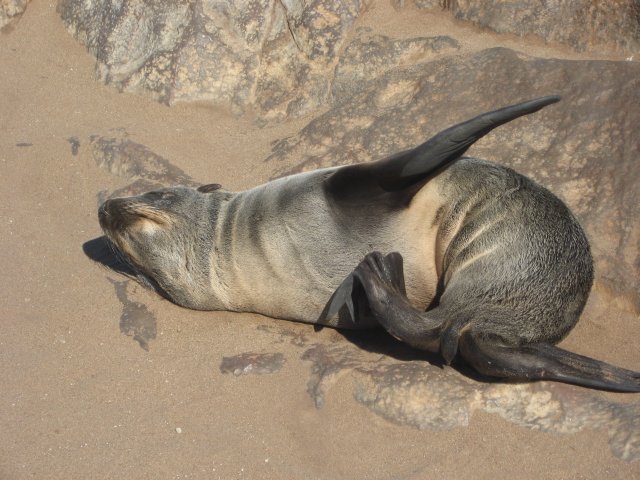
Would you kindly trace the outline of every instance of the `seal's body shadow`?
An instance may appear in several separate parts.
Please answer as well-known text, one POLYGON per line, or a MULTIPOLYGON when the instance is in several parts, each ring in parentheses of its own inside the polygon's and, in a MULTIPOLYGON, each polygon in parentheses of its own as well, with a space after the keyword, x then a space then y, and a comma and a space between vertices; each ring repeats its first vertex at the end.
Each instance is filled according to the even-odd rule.
POLYGON ((106 236, 103 235, 88 241, 83 244, 82 248, 85 255, 90 259, 115 272, 126 276, 130 278, 136 278, 136 271, 128 264, 118 257, 110 246, 106 236))
POLYGON ((422 361, 433 366, 443 368, 445 363, 440 355, 436 353, 417 349, 406 344, 390 335, 387 331, 381 327, 364 330, 337 330, 346 340, 359 348, 368 352, 387 356, 399 361, 409 362, 410 361, 422 361))

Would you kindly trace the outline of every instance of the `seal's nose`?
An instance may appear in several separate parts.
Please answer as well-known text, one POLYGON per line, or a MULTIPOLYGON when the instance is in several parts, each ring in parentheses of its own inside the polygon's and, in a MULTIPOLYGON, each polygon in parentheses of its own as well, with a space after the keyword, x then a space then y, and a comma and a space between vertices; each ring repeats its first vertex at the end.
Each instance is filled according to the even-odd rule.
POLYGON ((107 200, 99 207, 98 212, 98 217, 100 225, 103 229, 107 228, 108 211, 109 205, 110 200, 107 200))
POLYGON ((120 208, 119 208, 121 199, 109 199, 104 202, 98 209, 98 217, 100 225, 102 229, 108 231, 112 229, 117 226, 118 220, 121 215, 120 208))
POLYGON ((137 210, 138 204, 130 198, 114 198, 105 201, 98 209, 98 214, 99 222, 103 230, 107 233, 112 233, 124 230, 143 215, 137 210))

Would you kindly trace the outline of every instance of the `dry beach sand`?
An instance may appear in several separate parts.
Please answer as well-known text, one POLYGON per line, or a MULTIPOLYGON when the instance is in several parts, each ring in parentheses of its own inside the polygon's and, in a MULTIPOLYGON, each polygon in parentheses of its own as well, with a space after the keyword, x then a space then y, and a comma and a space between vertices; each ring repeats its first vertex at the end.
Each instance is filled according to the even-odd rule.
MULTIPOLYGON (((640 425, 640 396, 597 392, 560 384, 503 385, 479 382, 461 372, 413 352, 378 332, 354 335, 248 314, 188 311, 174 305, 86 257, 82 245, 101 235, 96 215, 99 193, 119 189, 129 182, 96 166, 91 136, 126 139, 145 146, 197 181, 221 183, 230 190, 244 189, 270 179, 277 165, 265 161, 275 140, 297 133, 312 117, 257 128, 250 112, 241 118, 206 104, 162 105, 145 96, 123 93, 95 81, 93 57, 65 30, 52 2, 33 0, 22 17, 0 35, 0 235, 2 330, 0 349, 0 479, 144 478, 265 479, 296 478, 340 479, 513 478, 533 479, 640 478, 640 425)), ((587 58, 566 48, 533 39, 487 33, 437 14, 407 8, 399 13, 383 2, 374 5, 357 21, 384 34, 446 34, 454 31, 466 52, 499 45, 542 57, 587 58)), ((640 370, 638 314, 606 308, 595 293, 583 319, 562 346, 625 367, 640 370)))

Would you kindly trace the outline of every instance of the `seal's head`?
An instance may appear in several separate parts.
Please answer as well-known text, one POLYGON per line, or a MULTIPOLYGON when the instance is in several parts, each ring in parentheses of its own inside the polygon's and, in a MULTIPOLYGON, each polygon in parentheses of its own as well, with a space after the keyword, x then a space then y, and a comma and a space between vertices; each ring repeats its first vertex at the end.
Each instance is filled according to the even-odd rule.
POLYGON ((135 270, 140 281, 182 306, 198 309, 206 308, 211 299, 210 284, 210 256, 214 241, 215 218, 221 203, 227 198, 228 192, 219 191, 219 184, 201 186, 197 189, 185 187, 164 188, 132 197, 108 199, 99 207, 99 219, 101 227, 117 254, 135 270))

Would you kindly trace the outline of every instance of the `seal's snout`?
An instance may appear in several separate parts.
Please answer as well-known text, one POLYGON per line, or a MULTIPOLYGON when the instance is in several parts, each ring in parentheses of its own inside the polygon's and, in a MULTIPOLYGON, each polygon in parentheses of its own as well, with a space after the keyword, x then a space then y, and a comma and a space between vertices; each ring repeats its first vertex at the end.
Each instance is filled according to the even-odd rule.
POLYGON ((108 217, 107 210, 107 205, 109 201, 108 199, 107 201, 103 202, 99 208, 98 211, 98 217, 100 225, 104 230, 106 222, 108 217))
POLYGON ((98 217, 100 226, 104 231, 108 230, 108 224, 109 214, 108 212, 109 208, 108 203, 109 205, 110 199, 101 204, 98 210, 98 217))
POLYGON ((112 233, 117 230, 121 230, 131 223, 132 212, 126 199, 117 198, 107 200, 99 207, 98 216, 100 225, 105 232, 112 233))

